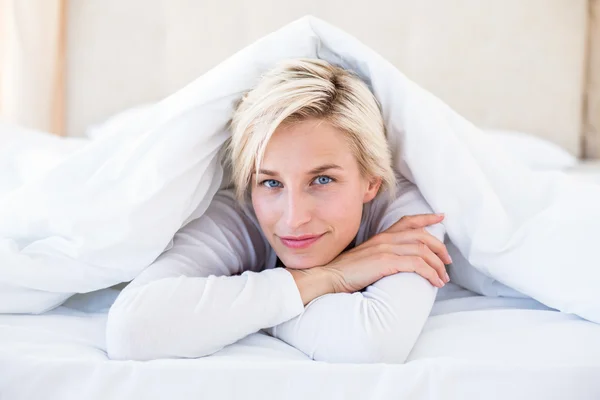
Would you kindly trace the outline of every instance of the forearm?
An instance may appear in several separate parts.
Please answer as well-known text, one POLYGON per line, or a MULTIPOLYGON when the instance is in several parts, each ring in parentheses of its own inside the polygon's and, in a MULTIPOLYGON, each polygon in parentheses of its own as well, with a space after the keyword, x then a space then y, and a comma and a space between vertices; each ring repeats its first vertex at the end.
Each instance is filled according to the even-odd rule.
POLYGON ((289 273, 282 269, 272 269, 258 273, 246 272, 239 276, 180 277, 161 279, 123 292, 109 311, 107 326, 107 352, 111 359, 149 360, 159 358, 194 358, 211 354, 251 333, 283 322, 300 314, 304 308, 294 280, 289 273))
POLYGON ((421 331, 430 313, 437 291, 427 280, 414 273, 400 273, 382 279, 367 288, 364 292, 331 294, 320 297, 307 306, 301 316, 282 323, 267 330, 272 335, 299 349, 312 358, 319 361, 355 363, 373 363, 377 362, 398 363, 405 362, 421 331))

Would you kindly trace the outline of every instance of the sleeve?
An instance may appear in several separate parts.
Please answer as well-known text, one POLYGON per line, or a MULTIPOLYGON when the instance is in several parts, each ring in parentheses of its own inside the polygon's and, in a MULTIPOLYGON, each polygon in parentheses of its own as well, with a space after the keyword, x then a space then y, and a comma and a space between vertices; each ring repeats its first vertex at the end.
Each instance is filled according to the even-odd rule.
MULTIPOLYGON (((381 279, 368 287, 363 292, 332 294, 324 295, 310 302, 300 316, 265 330, 270 334, 294 346, 315 360, 331 362, 352 363, 404 363, 413 347, 431 311, 438 289, 416 273, 399 273, 381 279)), ((403 216, 433 212, 420 193, 416 186, 403 178, 399 183, 399 192, 395 200, 379 210, 375 210, 367 217, 368 229, 372 235, 384 231, 403 216)), ((443 242, 445 232, 444 226, 438 224, 426 229, 443 242)))
POLYGON ((231 191, 218 192, 203 216, 190 222, 176 233, 171 246, 122 291, 109 311, 106 330, 107 352, 110 359, 148 360, 160 358, 199 357, 211 354, 251 333, 283 322, 300 314, 305 309, 301 297, 292 275, 283 268, 261 270, 269 247, 255 222, 238 207, 231 191))

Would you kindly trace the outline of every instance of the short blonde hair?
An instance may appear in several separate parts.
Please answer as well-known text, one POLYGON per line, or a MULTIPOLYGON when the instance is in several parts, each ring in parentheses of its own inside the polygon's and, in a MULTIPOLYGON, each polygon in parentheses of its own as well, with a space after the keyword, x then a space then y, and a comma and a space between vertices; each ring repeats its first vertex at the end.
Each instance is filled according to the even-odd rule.
POLYGON ((393 197, 396 187, 396 178, 393 170, 390 150, 387 142, 385 128, 379 104, 365 83, 356 75, 346 70, 319 59, 290 59, 279 63, 262 77, 256 87, 245 94, 236 106, 230 125, 232 135, 228 148, 228 155, 232 170, 232 178, 238 200, 245 199, 253 172, 258 172, 268 143, 275 130, 282 124, 295 122, 310 118, 324 120, 348 135, 350 146, 363 176, 382 178, 382 184, 379 191, 388 190, 393 197))

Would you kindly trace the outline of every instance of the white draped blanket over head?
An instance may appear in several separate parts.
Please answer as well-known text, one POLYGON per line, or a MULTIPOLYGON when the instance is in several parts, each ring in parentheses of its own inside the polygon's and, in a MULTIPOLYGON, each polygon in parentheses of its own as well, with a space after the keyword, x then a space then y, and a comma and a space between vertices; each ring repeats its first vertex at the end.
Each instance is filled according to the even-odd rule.
POLYGON ((253 43, 180 90, 151 107, 142 117, 109 131, 64 158, 41 175, 3 194, 0 200, 0 313, 40 313, 59 305, 74 293, 88 292, 132 280, 165 250, 178 228, 203 214, 217 190, 225 185, 219 151, 230 134, 227 127, 236 100, 257 83, 263 73, 285 58, 319 58, 357 72, 368 84, 380 102, 397 171, 416 184, 434 211, 447 214, 444 223, 450 241, 475 270, 551 307, 600 323, 600 232, 600 186, 574 180, 559 172, 533 172, 493 145, 478 128, 399 72, 392 64, 348 34, 314 17, 306 16, 253 43))

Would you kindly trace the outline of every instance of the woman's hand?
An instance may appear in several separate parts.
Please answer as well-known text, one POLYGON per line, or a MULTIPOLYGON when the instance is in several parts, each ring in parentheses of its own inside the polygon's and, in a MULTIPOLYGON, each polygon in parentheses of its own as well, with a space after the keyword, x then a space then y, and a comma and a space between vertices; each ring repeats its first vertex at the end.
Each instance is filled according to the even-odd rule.
POLYGON ((335 293, 353 293, 366 287, 386 276, 395 274, 399 272, 414 272, 429 280, 434 286, 441 287, 449 280, 444 264, 450 264, 452 261, 444 244, 428 232, 424 228, 441 222, 445 216, 437 214, 422 214, 402 217, 399 221, 383 232, 374 236, 360 245, 340 255, 327 265, 318 267, 330 272, 335 293))

